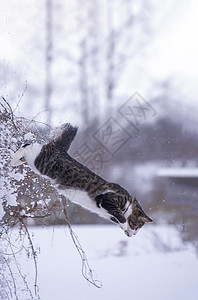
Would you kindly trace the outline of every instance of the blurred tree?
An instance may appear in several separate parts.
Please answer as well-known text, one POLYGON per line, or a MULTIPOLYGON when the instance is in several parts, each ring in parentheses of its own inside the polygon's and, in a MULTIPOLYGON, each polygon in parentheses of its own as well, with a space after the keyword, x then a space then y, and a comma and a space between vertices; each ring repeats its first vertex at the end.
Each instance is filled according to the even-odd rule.
MULTIPOLYGON (((72 11, 67 11, 67 17, 72 25, 69 26, 65 21, 66 12, 59 23, 62 33, 58 33, 59 40, 68 41, 62 44, 60 53, 64 60, 62 64, 65 68, 66 92, 69 95, 65 105, 68 111, 71 104, 73 105, 71 110, 74 115, 74 102, 78 103, 75 113, 80 115, 81 125, 85 128, 90 127, 100 119, 100 122, 113 113, 113 109, 115 109, 121 96, 123 97, 123 91, 118 91, 120 84, 123 75, 127 76, 129 69, 129 65, 133 67, 134 57, 146 42, 149 34, 147 18, 145 16, 145 6, 148 13, 149 7, 149 3, 145 4, 145 0, 138 1, 140 9, 138 11, 131 0, 106 0, 102 2, 98 0, 76 0, 75 4, 72 11), (71 84, 68 83, 72 77, 71 84)), ((65 6, 62 3, 62 10, 65 6)))
POLYGON ((53 36, 52 32, 53 22, 53 0, 46 0, 46 35, 45 56, 45 104, 44 104, 46 112, 47 120, 47 124, 50 125, 51 121, 52 114, 51 105, 52 87, 53 89, 52 78, 52 74, 53 54, 52 55, 53 47, 53 36))
MULTIPOLYGON (((101 5, 98 0, 92 1, 86 0, 88 12, 86 22, 90 23, 85 35, 89 45, 87 61, 88 67, 88 79, 87 81, 90 106, 96 108, 99 106, 98 100, 100 103, 102 113, 102 119, 110 116, 113 112, 116 106, 117 100, 119 97, 117 90, 120 81, 123 74, 128 72, 128 63, 132 62, 134 57, 146 41, 145 34, 149 34, 147 19, 143 17, 142 18, 145 4, 144 0, 140 1, 140 7, 142 8, 142 12, 136 13, 132 1, 124 0, 107 0, 101 5), (143 37, 142 39, 140 34, 137 38, 136 31, 142 32, 143 37), (91 90, 96 92, 93 94, 89 92, 91 90)), ((91 110, 91 118, 95 121, 98 117, 98 109, 91 110)), ((149 5, 147 1, 147 12, 149 9, 149 5)))

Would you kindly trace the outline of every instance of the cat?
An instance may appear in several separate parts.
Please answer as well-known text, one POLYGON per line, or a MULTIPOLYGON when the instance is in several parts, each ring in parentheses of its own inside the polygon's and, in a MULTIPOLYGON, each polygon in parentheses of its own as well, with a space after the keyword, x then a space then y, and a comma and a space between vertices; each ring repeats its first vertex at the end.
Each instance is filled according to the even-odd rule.
POLYGON ((109 182, 93 172, 69 155, 68 152, 70 146, 77 132, 77 128, 67 123, 61 126, 59 134, 46 144, 42 145, 37 143, 23 145, 12 157, 11 164, 16 166, 27 162, 33 171, 38 174, 51 179, 52 183, 55 185, 59 192, 66 196, 69 200, 97 214, 102 217, 118 224, 128 237, 135 235, 142 226, 146 223, 154 222, 151 218, 146 215, 138 201, 134 198, 123 188, 118 184, 109 182))

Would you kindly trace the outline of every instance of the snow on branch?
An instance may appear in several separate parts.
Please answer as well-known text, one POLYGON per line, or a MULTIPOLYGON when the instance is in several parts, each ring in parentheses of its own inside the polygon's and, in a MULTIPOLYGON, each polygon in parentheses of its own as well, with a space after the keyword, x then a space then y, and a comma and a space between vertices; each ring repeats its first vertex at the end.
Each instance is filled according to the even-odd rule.
POLYGON ((37 283, 37 253, 40 251, 34 245, 33 237, 29 231, 29 225, 34 224, 46 225, 53 224, 59 216, 63 223, 68 225, 71 237, 82 261, 82 273, 86 280, 97 287, 101 287, 100 283, 94 279, 93 272, 90 267, 84 251, 81 246, 79 241, 73 231, 67 215, 66 207, 65 203, 66 199, 56 191, 49 181, 35 174, 31 169, 24 165, 13 168, 10 163, 10 157, 22 144, 29 143, 34 141, 44 143, 52 137, 49 137, 49 126, 39 124, 34 121, 16 117, 11 107, 6 99, 2 98, 0 101, 0 166, 0 236, 1 240, 0 257, 1 268, 0 273, 0 299, 20 299, 21 293, 27 293, 27 299, 40 299, 37 283), (26 256, 27 263, 32 264, 33 258, 34 272, 34 280, 28 277, 18 261, 18 254, 26 256))

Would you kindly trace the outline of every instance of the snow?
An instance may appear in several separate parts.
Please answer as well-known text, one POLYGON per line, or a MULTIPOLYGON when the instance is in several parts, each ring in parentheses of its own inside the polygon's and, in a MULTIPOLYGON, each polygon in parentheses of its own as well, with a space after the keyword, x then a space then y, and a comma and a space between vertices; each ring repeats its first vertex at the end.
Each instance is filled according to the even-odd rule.
POLYGON ((102 288, 99 289, 87 283, 81 273, 81 260, 72 241, 67 228, 63 226, 59 227, 32 228, 29 230, 34 232, 34 243, 40 246, 42 252, 38 256, 39 283, 41 300, 64 300, 66 299, 75 300, 79 298, 88 300, 111 299, 117 300, 129 298, 137 300, 166 300, 185 299, 197 300, 198 288, 197 284, 198 272, 198 262, 195 250, 190 244, 183 244, 177 231, 173 226, 163 225, 147 225, 134 237, 128 239, 118 227, 111 225, 86 225, 81 226, 73 226, 73 229, 77 235, 88 258, 90 266, 95 272, 96 279, 102 281, 102 288))
POLYGON ((3 218, 4 214, 4 210, 2 202, 0 202, 0 220, 3 218))
POLYGON ((27 140, 34 140, 35 139, 35 135, 33 133, 29 132, 28 133, 24 135, 24 139, 27 140))
POLYGON ((160 169, 157 173, 158 176, 165 177, 186 177, 193 178, 191 177, 197 178, 198 176, 198 168, 162 168, 164 169, 160 169))
POLYGON ((57 139, 62 135, 63 131, 67 129, 67 127, 68 129, 70 125, 69 123, 65 123, 57 127, 52 130, 51 129, 50 135, 50 139, 55 140, 57 139))

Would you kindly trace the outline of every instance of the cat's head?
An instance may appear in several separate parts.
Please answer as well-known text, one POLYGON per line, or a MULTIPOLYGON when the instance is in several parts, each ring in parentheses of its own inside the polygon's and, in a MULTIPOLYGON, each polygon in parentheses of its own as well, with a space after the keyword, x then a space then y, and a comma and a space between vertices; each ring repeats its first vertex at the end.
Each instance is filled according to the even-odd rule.
POLYGON ((127 229, 125 230, 125 234, 130 237, 133 235, 135 235, 138 231, 145 223, 150 223, 154 221, 149 217, 146 214, 139 203, 135 197, 131 203, 131 211, 132 211, 127 218, 127 229))

